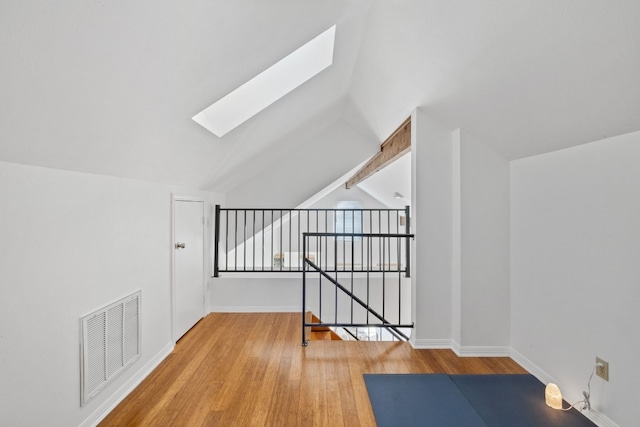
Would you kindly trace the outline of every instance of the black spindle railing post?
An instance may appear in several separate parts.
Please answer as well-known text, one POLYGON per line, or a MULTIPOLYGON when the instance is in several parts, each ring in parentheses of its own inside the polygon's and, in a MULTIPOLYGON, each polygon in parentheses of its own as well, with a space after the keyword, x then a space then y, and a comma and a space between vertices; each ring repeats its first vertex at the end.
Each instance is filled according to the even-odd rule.
MULTIPOLYGON (((322 276, 323 275, 319 274, 318 287, 318 314, 317 316, 320 320, 322 322, 323 315, 322 310, 322 276)), ((319 258, 322 253, 322 240, 320 236, 316 236, 316 248, 319 258)), ((326 264, 326 259, 325 262, 326 264)), ((321 261, 320 264, 321 266, 321 261)), ((326 270, 326 265, 325 268, 326 270)))
MULTIPOLYGON (((300 241, 302 233, 300 228, 302 211, 299 211, 297 215, 298 222, 297 231, 298 240, 297 251, 300 252, 301 250, 301 243, 300 241)), ((300 262, 304 262, 301 256, 299 254, 298 259, 298 268, 302 267, 300 263, 300 262)), ((304 252, 301 254, 304 255, 304 252)))
POLYGON ((220 228, 220 205, 215 205, 214 231, 214 264, 213 277, 219 277, 219 250, 220 228))
MULTIPOLYGON (((355 239, 356 238, 352 237, 351 242, 351 259, 350 278, 351 290, 350 288, 351 294, 350 315, 351 323, 353 323, 353 302, 354 286, 355 254, 355 239)), ((360 240, 361 244, 363 242, 360 240)))
POLYGON ((385 240, 384 238, 381 238, 382 254, 382 268, 381 266, 382 274, 382 318, 386 318, 385 311, 386 297, 385 299, 386 289, 385 272, 386 256, 385 251, 386 247, 385 240))
POLYGON ((280 250, 279 251, 280 259, 279 263, 280 267, 280 271, 282 271, 284 263, 284 259, 283 238, 283 210, 280 210, 280 239, 279 246, 280 250))
MULTIPOLYGON (((405 263, 406 268, 405 277, 409 278, 411 269, 411 240, 409 237, 405 237, 406 240, 405 263)), ((410 206, 406 204, 405 209, 405 232, 407 235, 411 234, 410 219, 410 206)))
POLYGON ((289 268, 290 270, 293 266, 292 258, 294 251, 293 253, 292 244, 292 224, 293 220, 292 215, 292 210, 290 209, 288 214, 289 230, 289 244, 288 248, 289 256, 289 268))
POLYGON ((402 308, 401 310, 402 302, 402 273, 400 268, 401 258, 401 238, 396 238, 396 250, 397 254, 396 255, 398 267, 397 269, 398 271, 398 324, 402 323, 401 322, 401 318, 402 308))
POLYGON ((306 237, 303 233, 302 242, 302 254, 303 258, 302 269, 302 346, 307 346, 306 335, 306 237))
POLYGON ((274 210, 271 210, 271 217, 270 221, 271 233, 271 251, 269 260, 270 266, 270 270, 273 271, 274 261, 274 257, 275 231, 274 210))

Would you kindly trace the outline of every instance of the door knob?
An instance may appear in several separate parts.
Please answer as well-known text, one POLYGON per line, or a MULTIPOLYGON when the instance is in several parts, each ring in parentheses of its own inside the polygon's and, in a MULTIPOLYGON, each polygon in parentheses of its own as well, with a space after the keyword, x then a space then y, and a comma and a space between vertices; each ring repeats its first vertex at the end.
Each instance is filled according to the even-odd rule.
POLYGON ((184 249, 186 247, 185 243, 176 243, 175 245, 175 249, 184 249))

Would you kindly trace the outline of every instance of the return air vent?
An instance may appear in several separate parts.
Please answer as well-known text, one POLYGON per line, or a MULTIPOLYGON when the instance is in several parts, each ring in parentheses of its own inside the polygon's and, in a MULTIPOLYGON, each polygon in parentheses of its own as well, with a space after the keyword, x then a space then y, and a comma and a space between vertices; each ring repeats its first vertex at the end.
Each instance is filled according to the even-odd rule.
POLYGON ((140 354, 140 291, 137 292, 81 318, 81 405, 84 405, 104 388, 110 381, 126 367, 136 361, 140 354))

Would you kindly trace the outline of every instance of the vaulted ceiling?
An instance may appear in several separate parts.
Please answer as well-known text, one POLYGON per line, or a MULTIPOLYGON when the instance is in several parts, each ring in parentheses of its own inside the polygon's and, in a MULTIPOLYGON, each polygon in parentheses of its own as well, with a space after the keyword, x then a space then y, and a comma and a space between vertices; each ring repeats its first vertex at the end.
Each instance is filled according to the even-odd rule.
MULTIPOLYGON (((380 144, 417 106, 426 109, 432 117, 452 129, 460 127, 511 160, 640 129, 640 2, 633 0, 610 2, 551 0, 516 2, 509 0, 271 0, 116 1, 27 0, 0 2, 0 160, 222 191, 244 185, 294 152, 323 143, 321 135, 342 135, 340 145, 355 141, 360 154, 348 153, 360 162, 376 152, 380 144), (333 25, 337 25, 333 65, 220 139, 193 121, 191 117, 333 25)), ((341 148, 334 142, 326 147, 340 157, 341 148)))

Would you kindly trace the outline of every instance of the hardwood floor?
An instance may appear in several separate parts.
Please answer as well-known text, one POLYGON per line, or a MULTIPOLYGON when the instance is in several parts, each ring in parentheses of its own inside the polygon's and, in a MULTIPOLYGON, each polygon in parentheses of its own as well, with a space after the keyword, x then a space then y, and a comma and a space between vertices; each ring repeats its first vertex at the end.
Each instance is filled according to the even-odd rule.
POLYGON ((292 426, 376 426, 363 377, 363 373, 527 373, 510 358, 459 358, 450 350, 414 350, 408 343, 390 342, 310 341, 307 347, 301 347, 300 315, 293 313, 213 313, 203 319, 179 341, 167 359, 103 420, 100 426, 292 426))

